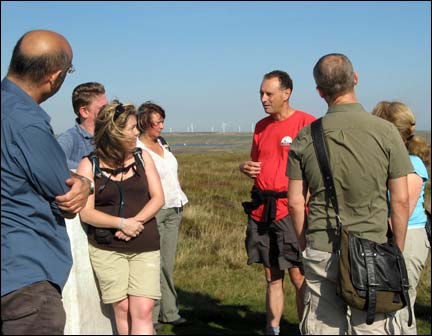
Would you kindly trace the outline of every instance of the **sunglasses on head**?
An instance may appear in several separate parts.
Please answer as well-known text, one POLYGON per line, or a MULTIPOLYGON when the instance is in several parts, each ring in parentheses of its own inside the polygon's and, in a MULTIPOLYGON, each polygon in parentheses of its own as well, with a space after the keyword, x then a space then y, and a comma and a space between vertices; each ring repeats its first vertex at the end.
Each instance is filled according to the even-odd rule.
POLYGON ((116 120, 120 115, 121 114, 124 112, 125 112, 125 108, 124 108, 123 104, 120 103, 120 104, 116 106, 113 119, 114 119, 115 122, 116 120))

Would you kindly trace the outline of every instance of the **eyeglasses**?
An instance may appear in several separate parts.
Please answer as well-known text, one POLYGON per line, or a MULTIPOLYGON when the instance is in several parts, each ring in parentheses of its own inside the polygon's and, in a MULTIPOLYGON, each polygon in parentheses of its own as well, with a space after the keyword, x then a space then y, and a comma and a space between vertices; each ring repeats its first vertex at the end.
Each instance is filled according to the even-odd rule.
POLYGON ((74 64, 70 64, 65 71, 67 72, 65 73, 71 74, 75 72, 76 70, 73 65, 74 64))
POLYGON ((121 114, 124 112, 125 112, 125 108, 124 108, 123 104, 120 103, 120 104, 116 106, 113 118, 114 121, 116 121, 116 120, 120 115, 121 114))

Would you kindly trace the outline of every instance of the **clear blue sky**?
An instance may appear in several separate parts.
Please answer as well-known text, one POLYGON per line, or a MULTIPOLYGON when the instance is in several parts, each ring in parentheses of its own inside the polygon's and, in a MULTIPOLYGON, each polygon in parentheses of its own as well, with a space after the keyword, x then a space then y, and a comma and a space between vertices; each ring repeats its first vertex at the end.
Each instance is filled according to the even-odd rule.
POLYGON ((71 92, 76 85, 89 81, 97 81, 106 85, 108 100, 115 98, 138 105, 147 100, 151 100, 163 106, 167 113, 165 132, 180 132, 190 130, 192 123, 194 131, 221 131, 223 122, 227 131, 250 131, 253 124, 265 116, 259 100, 259 88, 263 74, 276 69, 286 70, 292 77, 294 84, 290 105, 319 117, 326 113, 326 103, 316 94, 312 73, 313 66, 320 57, 331 52, 345 53, 350 59, 359 75, 357 90, 359 100, 369 112, 380 100, 399 100, 409 105, 417 116, 417 129, 431 130, 431 5, 429 1, 405 2, 164 2, 111 1, 101 2, 83 1, 79 2, 1 1, 1 77, 6 75, 13 47, 18 39, 26 32, 33 29, 45 29, 57 31, 66 37, 72 45, 76 72, 68 76, 61 90, 43 105, 52 118, 53 129, 57 134, 74 125, 74 115, 71 104, 71 92))

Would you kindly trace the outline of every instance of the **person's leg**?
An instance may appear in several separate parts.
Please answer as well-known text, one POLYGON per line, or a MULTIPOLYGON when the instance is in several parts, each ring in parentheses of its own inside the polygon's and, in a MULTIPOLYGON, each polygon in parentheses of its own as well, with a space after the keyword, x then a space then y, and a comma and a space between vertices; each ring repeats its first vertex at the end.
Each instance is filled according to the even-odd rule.
POLYGON ((128 316, 129 305, 128 300, 128 291, 130 272, 129 262, 130 254, 100 249, 89 244, 89 253, 91 264, 97 278, 97 282, 101 292, 102 300, 104 304, 112 304, 113 306, 117 329, 120 334, 128 334, 130 331, 130 319, 128 316))
POLYGON ((300 325, 300 330, 303 335, 342 335, 346 334, 348 330, 347 313, 347 307, 343 301, 336 293, 339 274, 338 261, 338 255, 309 248, 308 246, 302 254, 305 274, 305 280, 307 284, 305 291, 305 306, 303 316, 300 325))
MULTIPOLYGON (((162 284, 163 280, 162 267, 162 260, 164 252, 164 243, 163 245, 165 233, 164 223, 165 219, 168 214, 168 213, 165 209, 161 209, 156 215, 156 219, 160 238, 160 252, 161 276, 160 274, 161 279, 161 293, 163 293, 163 289, 164 285, 162 284)), ((152 320, 154 325, 157 326, 160 319, 160 315, 161 303, 162 298, 158 300, 155 301, 152 313, 152 320)))
POLYGON ((289 269, 289 274, 291 282, 294 286, 295 287, 296 303, 299 322, 302 318, 304 309, 304 294, 306 286, 304 276, 300 268, 296 267, 293 267, 289 269))
POLYGON ((154 304, 154 300, 148 298, 137 296, 132 296, 132 294, 129 298, 129 307, 131 319, 131 328, 130 335, 152 335, 153 333, 152 311, 154 304))
POLYGON ((268 333, 275 334, 279 334, 279 328, 284 306, 284 287, 283 289, 284 272, 278 269, 265 267, 265 274, 267 282, 266 299, 267 330, 268 333))
POLYGON ((178 212, 174 209, 164 209, 159 211, 156 217, 158 224, 160 234, 161 250, 161 292, 162 296, 160 304, 159 320, 163 322, 171 322, 180 319, 179 310, 177 304, 177 293, 175 289, 173 277, 176 253, 179 226, 182 216, 182 212, 178 212))
POLYGON ((396 312, 395 317, 396 322, 401 330, 403 335, 416 335, 417 333, 416 322, 414 314, 414 308, 417 292, 416 290, 420 279, 421 273, 425 267, 430 248, 429 242, 427 237, 426 232, 423 228, 418 229, 408 229, 403 254, 407 269, 409 284, 410 285, 408 294, 410 299, 413 316, 413 322, 411 326, 408 326, 409 312, 409 308, 406 307, 396 312))
POLYGON ((116 322, 117 331, 119 335, 128 335, 131 329, 130 325, 129 314, 129 300, 130 299, 126 298, 122 300, 114 303, 112 303, 116 322))
POLYGON ((145 252, 135 254, 130 258, 129 263, 130 270, 129 275, 128 293, 130 301, 130 310, 132 327, 131 332, 135 334, 153 331, 153 325, 152 312, 154 305, 154 301, 161 299, 160 284, 160 250, 155 251, 145 252))
POLYGON ((292 225, 291 216, 287 216, 271 224, 276 236, 278 249, 277 261, 280 269, 288 269, 291 282, 295 286, 296 304, 299 322, 302 318, 304 307, 304 291, 306 286, 305 283, 303 269, 301 254, 296 236, 292 225))
POLYGON ((369 325, 366 322, 366 312, 352 307, 350 307, 351 313, 350 319, 351 331, 352 335, 401 335, 401 331, 397 325, 394 321, 394 314, 388 313, 390 314, 376 313, 375 318, 373 323, 369 325))
POLYGON ((276 237, 271 228, 272 224, 262 223, 255 221, 249 216, 246 234, 245 245, 248 257, 247 264, 258 263, 264 264, 265 276, 267 282, 266 293, 266 334, 279 334, 279 325, 283 310, 284 302, 284 294, 283 285, 284 271, 279 270, 278 263, 279 250, 276 237))
POLYGON ((56 335, 63 335, 66 319, 65 313, 61 299, 61 296, 57 288, 48 281, 38 282, 15 291, 6 295, 1 297, 1 311, 2 335, 33 335, 37 334, 56 335))

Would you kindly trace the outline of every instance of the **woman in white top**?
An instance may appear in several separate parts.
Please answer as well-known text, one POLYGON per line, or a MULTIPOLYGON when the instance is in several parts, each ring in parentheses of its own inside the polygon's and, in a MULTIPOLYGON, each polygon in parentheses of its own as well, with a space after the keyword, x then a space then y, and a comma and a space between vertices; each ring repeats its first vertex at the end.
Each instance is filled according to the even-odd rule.
POLYGON ((176 252, 179 225, 181 221, 183 210, 183 206, 189 201, 182 190, 178 178, 178 164, 176 159, 169 149, 161 134, 164 127, 165 111, 159 106, 151 102, 145 102, 138 108, 138 129, 140 132, 137 142, 137 146, 147 151, 152 157, 160 176, 165 198, 165 204, 161 210, 157 213, 156 218, 159 230, 160 238, 161 272, 161 291, 162 295, 160 303, 155 305, 153 312, 153 322, 156 329, 159 326, 158 321, 175 325, 186 324, 186 319, 180 316, 177 301, 177 294, 174 286, 173 275, 176 252))

